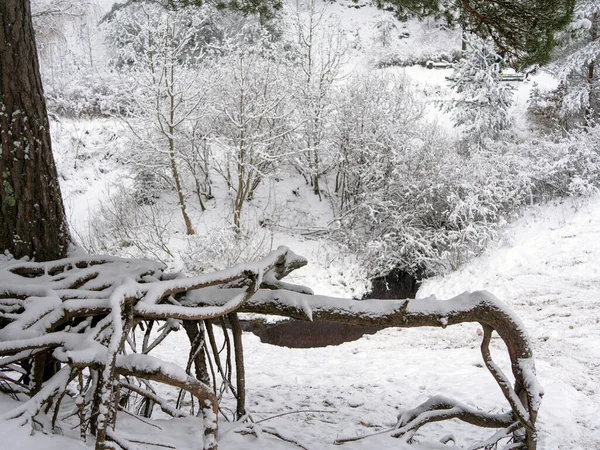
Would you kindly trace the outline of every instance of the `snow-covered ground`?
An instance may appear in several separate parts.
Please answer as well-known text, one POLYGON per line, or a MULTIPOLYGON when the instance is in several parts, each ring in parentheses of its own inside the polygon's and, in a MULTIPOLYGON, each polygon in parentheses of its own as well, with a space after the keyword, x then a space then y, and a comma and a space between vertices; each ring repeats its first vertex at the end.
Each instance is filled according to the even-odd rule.
MULTIPOLYGON (((388 329, 336 347, 308 349, 289 349, 263 344, 252 334, 244 334, 248 407, 257 435, 249 434, 247 425, 222 423, 220 448, 227 450, 298 448, 271 436, 272 431, 312 450, 333 448, 335 438, 371 433, 393 424, 398 411, 415 406, 435 394, 445 394, 486 410, 493 411, 505 404, 497 386, 483 366, 479 352, 480 333, 477 325, 458 325, 445 329, 388 329)), ((524 321, 533 341, 539 378, 546 392, 539 417, 539 448, 543 450, 595 450, 600 448, 600 346, 600 270, 596 261, 600 250, 600 196, 586 201, 572 201, 533 209, 506 231, 503 241, 486 255, 475 260, 458 271, 437 279, 428 280, 421 288, 419 297, 434 294, 439 298, 448 298, 467 290, 487 289, 509 304, 524 321)), ((193 419, 156 423, 162 430, 125 417, 122 429, 133 436, 143 436, 146 442, 162 442, 180 449, 192 449, 199 429, 193 419)), ((37 448, 70 450, 86 447, 75 439, 58 436, 30 435, 30 428, 17 428, 10 422, 0 421, 0 434, 5 442, 15 442, 15 448, 30 449, 37 448)), ((417 436, 425 448, 433 448, 431 442, 452 432, 465 448, 475 439, 486 436, 485 431, 452 421, 426 425, 417 436)), ((187 339, 182 331, 172 336, 159 352, 164 359, 185 365, 187 357, 187 339)), ((397 440, 381 435, 345 445, 347 449, 399 449, 397 440)), ((317 293, 339 295, 339 291, 313 278, 309 267, 306 275, 296 275, 294 281, 312 286, 317 293)), ((506 366, 507 360, 503 344, 496 338, 493 342, 494 358, 506 366)), ((0 411, 8 410, 12 401, 2 395, 0 402, 0 411)))
MULTIPOLYGON (((220 423, 220 448, 226 450, 292 449, 298 446, 272 436, 274 432, 311 450, 332 449, 335 438, 373 433, 393 425, 400 410, 416 406, 432 395, 444 394, 490 412, 508 408, 498 387, 483 365, 479 351, 481 332, 474 324, 440 329, 388 329, 340 346, 310 349, 289 349, 263 344, 253 334, 244 334, 248 412, 256 425, 220 423)), ((533 208, 507 230, 498 246, 450 275, 426 281, 418 297, 433 295, 447 299, 467 290, 487 289, 505 302, 522 318, 532 338, 540 382, 546 390, 538 421, 540 450, 600 450, 600 324, 600 197, 533 208)), ((65 119, 53 123, 54 148, 71 225, 76 232, 84 235, 109 186, 126 176, 113 156, 127 146, 117 123, 108 119, 90 121, 65 119)), ((360 297, 364 292, 361 269, 325 244, 279 226, 270 236, 270 248, 283 243, 309 259, 309 266, 293 273, 290 279, 323 295, 360 297)), ((402 38, 390 48, 373 51, 374 24, 386 14, 364 8, 343 7, 332 3, 331 9, 353 28, 369 61, 361 60, 360 51, 355 52, 353 65, 366 65, 392 51, 406 59, 437 53, 452 46, 448 36, 430 24, 400 23, 397 35, 409 35, 418 40, 402 38)), ((312 227, 325 227, 331 218, 327 202, 319 202, 299 180, 270 180, 249 209, 248 215, 285 215, 308 234, 312 227)), ((123 433, 181 450, 197 448, 202 431, 196 418, 152 421, 152 426, 124 415, 118 422, 123 433)), ((77 430, 64 430, 65 436, 31 433, 30 427, 16 427, 13 422, 0 421, 0 448, 29 449, 72 450, 92 447, 77 440, 77 430)), ((453 421, 427 425, 416 435, 416 448, 435 449, 433 442, 454 433, 461 448, 492 433, 453 421)), ((410 67, 402 69, 432 101, 444 96, 448 86, 445 78, 451 71, 410 67)), ((189 352, 184 331, 171 335, 156 355, 185 367, 189 352)), ((200 232, 218 228, 225 208, 210 203, 208 213, 191 212, 200 232)), ((380 435, 343 446, 352 449, 403 449, 396 439, 380 435)), ((530 84, 520 83, 514 109, 518 130, 526 135, 529 127, 523 117, 530 84)), ((507 368, 507 353, 499 339, 492 340, 495 360, 507 368)), ((0 394, 0 414, 14 406, 14 401, 0 394)), ((541 86, 550 86, 554 81, 540 73, 535 78, 541 86)), ((103 13, 114 0, 101 0, 103 13)), ((140 444, 139 448, 162 448, 140 444)))
MULTIPOLYGON (((536 208, 507 230, 502 243, 495 249, 448 276, 426 281, 419 292, 419 297, 435 294, 437 298, 449 298, 466 290, 487 289, 510 305, 523 320, 533 341, 539 378, 546 392, 539 417, 539 448, 543 450, 595 450, 600 448, 600 346, 600 270, 596 261, 600 251, 600 196, 589 201, 568 202, 536 208)), ((341 346, 312 349, 289 349, 263 344, 252 334, 245 334, 245 346, 249 412, 256 422, 286 412, 299 412, 267 420, 260 424, 300 443, 310 449, 332 449, 335 438, 369 433, 393 424, 399 410, 415 406, 435 394, 445 394, 486 410, 493 410, 504 403, 499 389, 482 363, 479 352, 480 332, 477 325, 460 325, 445 329, 388 329, 341 346), (302 409, 321 412, 301 413, 302 409)), ((485 431, 454 422, 427 425, 421 430, 417 442, 454 433, 461 446, 468 447, 472 440, 486 436, 485 431)), ((396 440, 380 435, 359 443, 345 444, 347 448, 398 449, 396 440)), ((185 339, 183 335, 163 356, 184 365, 187 353, 179 350, 185 339)), ((222 446, 226 449, 249 448, 269 448, 258 440, 249 438, 244 447, 237 447, 225 437, 222 446)), ((497 338, 494 342, 495 358, 507 367, 506 349, 497 338)), ((315 286, 311 278, 294 280, 311 286, 319 293, 329 294, 328 285, 315 286)))

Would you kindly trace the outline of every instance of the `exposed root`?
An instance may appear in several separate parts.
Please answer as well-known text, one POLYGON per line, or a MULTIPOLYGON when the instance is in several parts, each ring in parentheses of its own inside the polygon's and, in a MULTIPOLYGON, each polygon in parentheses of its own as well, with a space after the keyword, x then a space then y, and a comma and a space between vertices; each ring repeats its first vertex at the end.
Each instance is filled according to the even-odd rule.
POLYGON ((419 406, 403 413, 399 415, 397 423, 395 427, 396 431, 391 436, 398 437, 411 430, 416 431, 422 426, 428 423, 452 419, 458 419, 476 426, 487 428, 503 428, 511 425, 514 421, 511 413, 501 414, 493 414, 487 413, 477 410, 459 402, 443 396, 434 396, 419 406))
MULTIPOLYGON (((117 408, 127 405, 127 389, 157 404, 167 413, 179 418, 187 413, 169 405, 152 391, 150 381, 161 382, 187 391, 196 398, 203 414, 204 450, 217 450, 218 401, 224 390, 230 389, 238 399, 236 417, 244 417, 244 375, 240 328, 232 314, 233 343, 226 329, 224 350, 218 350, 210 321, 235 312, 250 312, 282 315, 298 319, 391 327, 443 327, 466 322, 480 323, 484 330, 481 352, 485 364, 507 400, 511 411, 503 414, 489 414, 442 396, 433 397, 423 404, 400 415, 396 426, 370 435, 386 433, 407 442, 412 441, 415 432, 425 424, 450 419, 458 419, 476 426, 501 429, 486 441, 473 446, 472 450, 496 446, 501 439, 513 439, 509 447, 536 450, 536 419, 543 392, 537 381, 530 342, 522 323, 507 306, 486 291, 467 293, 449 300, 423 299, 412 301, 357 301, 309 295, 309 289, 280 282, 282 277, 307 262, 283 247, 259 261, 219 272, 190 278, 163 276, 161 266, 155 263, 107 257, 74 258, 45 263, 21 263, 0 269, 7 283, 0 290, 0 382, 15 392, 27 392, 26 385, 32 386, 29 400, 0 417, 45 425, 44 414, 50 414, 53 423, 57 422, 61 400, 68 394, 67 385, 75 375, 80 379, 76 397, 82 439, 88 431, 96 435, 96 450, 111 448, 133 448, 133 442, 114 434, 117 408), (191 321, 194 331, 190 335, 195 345, 189 360, 202 367, 203 351, 209 350, 208 366, 196 371, 197 378, 190 376, 190 365, 184 370, 149 356, 148 352, 161 343, 170 331, 177 328, 180 320, 191 321), (515 382, 513 386, 491 357, 489 346, 493 331, 497 333, 507 346, 515 382), (130 331, 144 324, 148 324, 140 350, 130 331), (154 321, 166 321, 159 337, 151 344, 150 339, 154 321), (236 359, 236 384, 232 384, 234 354, 236 359), (197 321, 206 321, 206 330, 198 326, 197 321), (122 376, 136 378, 135 382, 121 380, 122 376), (225 381, 217 390, 218 375, 225 381), (216 296, 211 286, 221 287, 216 296), (259 287, 284 290, 259 290, 259 287), (58 360, 63 368, 53 366, 58 360)), ((363 436, 337 440, 342 443, 367 437, 363 436)))

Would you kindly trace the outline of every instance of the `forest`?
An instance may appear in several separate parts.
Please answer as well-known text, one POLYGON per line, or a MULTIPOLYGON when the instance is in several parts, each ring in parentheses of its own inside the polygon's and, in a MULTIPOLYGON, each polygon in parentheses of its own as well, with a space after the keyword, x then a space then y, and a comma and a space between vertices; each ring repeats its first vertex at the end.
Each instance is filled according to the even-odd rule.
POLYGON ((175 449, 328 448, 339 444, 350 448, 595 449, 600 443, 600 423, 586 412, 598 397, 596 318, 599 279, 593 263, 600 226, 596 219, 600 181, 600 38, 600 5, 593 0, 524 2, 394 0, 386 2, 300 0, 217 3, 150 0, 8 0, 0 9, 1 203, 0 326, 0 430, 28 448, 175 449), (349 327, 371 327, 360 339, 333 347, 299 349, 273 347, 265 338, 295 320, 349 327), (35 62, 24 72, 30 29, 35 39, 35 62), (395 293, 392 278, 399 274, 411 287, 395 293), (569 380, 568 371, 579 364, 578 375, 569 380), (575 406, 559 413, 568 397, 575 406))

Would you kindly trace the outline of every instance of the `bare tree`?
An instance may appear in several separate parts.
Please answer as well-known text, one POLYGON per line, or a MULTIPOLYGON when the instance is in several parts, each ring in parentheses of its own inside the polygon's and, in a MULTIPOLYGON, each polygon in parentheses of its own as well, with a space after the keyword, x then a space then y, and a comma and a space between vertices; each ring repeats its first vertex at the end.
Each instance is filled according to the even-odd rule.
POLYGON ((290 40, 298 68, 294 81, 294 97, 301 126, 299 130, 301 156, 296 159, 296 168, 312 187, 315 194, 321 199, 320 179, 336 164, 331 152, 327 153, 328 147, 326 127, 332 111, 332 96, 334 84, 340 77, 347 46, 340 23, 328 15, 325 8, 318 8, 315 0, 298 0, 292 13, 290 40))
POLYGON ((205 54, 199 35, 209 19, 205 10, 183 11, 178 10, 172 11, 153 4, 135 5, 117 12, 111 20, 112 34, 117 50, 116 64, 120 67, 126 79, 133 82, 137 87, 133 92, 132 101, 123 111, 121 117, 128 125, 134 136, 137 150, 130 158, 139 168, 164 177, 173 185, 188 235, 195 234, 187 209, 186 190, 182 170, 182 153, 198 144, 195 139, 203 139, 190 131, 205 112, 207 93, 205 71, 200 68, 205 54))
POLYGON ((293 129, 290 119, 291 111, 285 78, 288 68, 282 55, 277 53, 280 49, 279 45, 270 41, 270 37, 261 31, 245 29, 240 36, 241 41, 232 43, 225 56, 217 61, 219 85, 217 89, 221 94, 222 102, 216 107, 217 113, 215 119, 214 129, 218 137, 216 144, 215 166, 218 173, 223 177, 232 196, 233 210, 233 224, 238 231, 241 227, 241 216, 243 208, 247 201, 251 200, 262 181, 272 172, 287 153, 285 149, 286 139, 293 129))

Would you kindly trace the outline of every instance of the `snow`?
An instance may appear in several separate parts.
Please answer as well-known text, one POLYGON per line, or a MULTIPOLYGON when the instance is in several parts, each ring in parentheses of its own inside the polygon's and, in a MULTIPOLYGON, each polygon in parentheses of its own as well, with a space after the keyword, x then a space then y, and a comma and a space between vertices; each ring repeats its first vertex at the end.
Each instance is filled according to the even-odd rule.
MULTIPOLYGON (((600 253, 600 201, 598 197, 585 202, 567 202, 535 209, 506 231, 503 242, 495 249, 448 276, 427 281, 418 294, 422 298, 434 293, 439 297, 450 296, 465 289, 486 288, 509 304, 523 320, 532 340, 539 380, 545 391, 538 418, 540 449, 591 450, 600 447, 600 419, 596 412, 600 402, 599 306, 600 276, 594 255, 600 253)), ((312 449, 334 449, 333 442, 338 437, 370 433, 382 427, 392 427, 399 409, 410 409, 438 392, 490 412, 504 403, 501 393, 482 364, 478 349, 480 338, 477 325, 454 325, 444 329, 387 329, 353 342, 334 347, 307 349, 289 349, 263 344, 252 334, 244 334, 249 413, 256 422, 286 412, 298 412, 262 422, 253 428, 271 429, 312 449)), ((247 426, 222 422, 220 428, 220 447, 227 450, 248 449, 285 449, 295 447, 266 434, 259 437, 234 432, 247 426)), ((0 433, 17 442, 28 441, 33 449, 41 439, 50 450, 58 440, 63 450, 83 448, 76 440, 58 436, 30 435, 9 422, 0 422, 0 433)), ((463 424, 451 422, 428 425, 416 440, 440 438, 452 432, 463 446, 488 435, 463 424)), ((187 339, 182 332, 169 337, 156 356, 184 367, 187 356, 187 339)), ((189 434, 177 432, 193 425, 192 418, 167 423, 171 432, 160 434, 161 443, 175 442, 178 449, 192 448, 189 434)), ((402 449, 396 440, 383 435, 344 445, 348 448, 402 449)), ((134 435, 159 436, 151 427, 122 417, 123 429, 134 435)), ((494 337, 491 345, 497 364, 506 366, 503 343, 494 337)), ((318 293, 335 293, 337 288, 322 284, 314 287, 318 293)), ((4 412, 13 401, 3 395, 0 406, 4 412)), ((294 281, 310 285, 310 280, 296 275, 294 281)), ((422 448, 435 448, 429 444, 422 448)))
MULTIPOLYGON (((249 413, 256 422, 288 411, 295 413, 261 422, 260 427, 273 430, 312 449, 332 449, 335 438, 371 433, 383 427, 392 427, 400 409, 410 409, 435 394, 440 393, 488 411, 502 412, 497 407, 505 404, 501 393, 482 363, 478 349, 481 338, 476 325, 454 325, 444 329, 387 329, 353 342, 334 347, 307 349, 289 349, 263 344, 252 334, 244 334, 249 413)), ((496 294, 518 313, 531 335, 539 380, 545 391, 538 418, 540 449, 596 449, 600 444, 600 420, 596 411, 600 400, 598 367, 600 363, 598 315, 600 276, 593 257, 600 249, 600 197, 584 202, 567 202, 535 209, 506 231, 502 244, 458 271, 444 277, 427 281, 421 289, 415 305, 434 292, 438 297, 449 296, 464 289, 485 288, 496 294)), ((434 448, 431 439, 453 433, 462 447, 491 435, 463 424, 450 422, 430 424, 415 437, 426 448, 434 448)), ((263 436, 239 435, 222 422, 220 447, 224 449, 293 448, 289 444, 263 436)), ((186 335, 178 333, 169 337, 156 355, 184 366, 187 355, 186 335)), ((348 448, 402 448, 396 440, 383 435, 343 445, 348 448)), ((506 367, 505 347, 499 339, 493 337, 491 347, 497 365, 506 367)), ((327 285, 314 286, 316 292, 327 293, 327 285)), ((296 282, 310 284, 309 280, 296 275, 296 282)), ((520 362, 526 367, 530 361, 520 362)))
MULTIPOLYGON (((298 446, 274 437, 272 431, 312 450, 333 449, 336 438, 367 434, 394 427, 398 415, 437 394, 447 395, 475 408, 496 413, 508 411, 502 394, 482 363, 479 348, 482 333, 476 324, 463 324, 444 328, 388 329, 336 347, 305 349, 289 349, 264 344, 253 334, 244 334, 248 412, 255 424, 229 423, 222 419, 219 425, 219 447, 224 450, 294 449, 298 446)), ((597 261, 600 250, 600 196, 587 200, 577 199, 530 209, 521 220, 507 228, 497 246, 453 273, 426 281, 408 308, 426 311, 435 298, 456 298, 455 303, 462 304, 466 291, 490 291, 517 314, 533 345, 538 380, 529 379, 533 392, 544 392, 538 419, 540 450, 597 450, 600 446, 600 271, 597 261)), ((320 202, 298 179, 269 180, 247 212, 250 221, 283 217, 288 221, 269 235, 271 249, 283 243, 310 261, 285 280, 310 287, 316 294, 309 304, 302 295, 288 294, 309 318, 319 303, 330 308, 335 297, 360 298, 365 291, 364 275, 354 261, 322 241, 306 238, 329 224, 332 218, 328 202, 320 202), (293 223, 300 232, 285 228, 293 223)), ((112 156, 128 150, 121 124, 111 119, 77 120, 64 118, 52 121, 52 135, 67 209, 75 235, 85 238, 95 212, 105 201, 104 193, 119 180, 127 186, 129 173, 112 156)), ((456 36, 449 36, 428 24, 409 22, 399 27, 419 40, 400 39, 390 50, 375 46, 373 22, 384 13, 334 3, 330 9, 349 20, 364 48, 353 55, 352 66, 370 65, 395 55, 407 60, 424 58, 448 49, 456 36)), ((147 424, 126 415, 119 415, 119 436, 173 446, 179 450, 196 449, 204 437, 198 417, 173 420, 154 419, 147 424)), ((416 435, 410 447, 384 434, 345 444, 344 448, 392 450, 449 448, 437 442, 452 434, 463 448, 493 433, 454 421, 429 424, 416 435)), ((63 429, 64 434, 45 435, 0 419, 0 437, 14 449, 76 450, 93 446, 79 441, 77 430, 63 429)), ((385 70, 401 71, 431 100, 443 99, 449 93, 446 78, 452 70, 412 66, 385 70)), ((170 375, 182 378, 190 346, 184 332, 172 333, 153 355, 167 361, 170 375)), ((213 239, 226 225, 224 210, 214 200, 205 215, 197 212, 198 234, 213 239)), ((0 340, 20 338, 13 346, 70 338, 66 333, 40 338, 41 329, 24 330, 7 327, 0 332, 0 340)), ((44 308, 53 308, 58 300, 36 286, 51 281, 56 289, 69 284, 69 279, 49 275, 50 264, 45 274, 20 287, 25 294, 49 297, 44 308)), ((523 113, 532 83, 519 83, 513 112, 519 135, 527 136, 531 128, 523 113)), ((357 314, 377 308, 383 314, 403 306, 400 302, 375 301, 351 304, 357 314)), ((106 299, 88 300, 100 295, 92 291, 62 304, 65 310, 82 306, 107 307, 106 299)), ((253 249, 237 253, 226 247, 224 262, 227 267, 264 250, 262 241, 253 249)), ((505 344, 494 336, 490 347, 497 364, 510 374, 505 344)), ((556 86, 556 79, 540 72, 533 78, 544 90, 556 86)), ((0 395, 0 415, 20 405, 7 395, 0 395)), ((151 368, 153 360, 130 355, 120 358, 119 365, 136 362, 151 368)), ((183 249, 196 240, 176 234, 171 238, 183 249)), ((427 115, 451 125, 438 108, 431 107, 427 115)), ((15 290, 14 279, 6 271, 0 285, 15 290)), ((520 359, 519 364, 528 374, 533 372, 533 359, 520 359)), ((101 0, 100 9, 107 12, 113 1, 101 0)), ((174 402, 177 392, 162 388, 167 397, 174 402)), ((139 306, 140 311, 155 312, 150 303, 139 306)), ((234 409, 232 398, 224 398, 224 408, 234 409)), ((160 267, 149 262, 136 273, 160 267)), ((175 258, 168 269, 178 270, 182 264, 175 258)), ((172 312, 190 307, 159 306, 172 312)), ((117 271, 105 271, 107 278, 122 276, 117 271)), ((77 342, 73 342, 70 357, 77 357, 77 342)), ((197 283, 209 283, 211 277, 198 277, 197 283)), ((218 308, 201 308, 200 313, 215 312, 218 308)), ((184 281, 176 279, 170 283, 175 289, 184 281)), ((206 290, 217 300, 220 292, 206 290)), ((88 284, 102 286, 102 278, 88 284)), ((444 316, 439 323, 445 327, 449 321, 444 316)), ((202 292, 189 295, 191 301, 202 292)), ((8 347, 0 342, 0 352, 8 347)), ((241 266, 228 273, 239 273, 241 266)), ((204 241, 197 240, 199 251, 204 241)))

